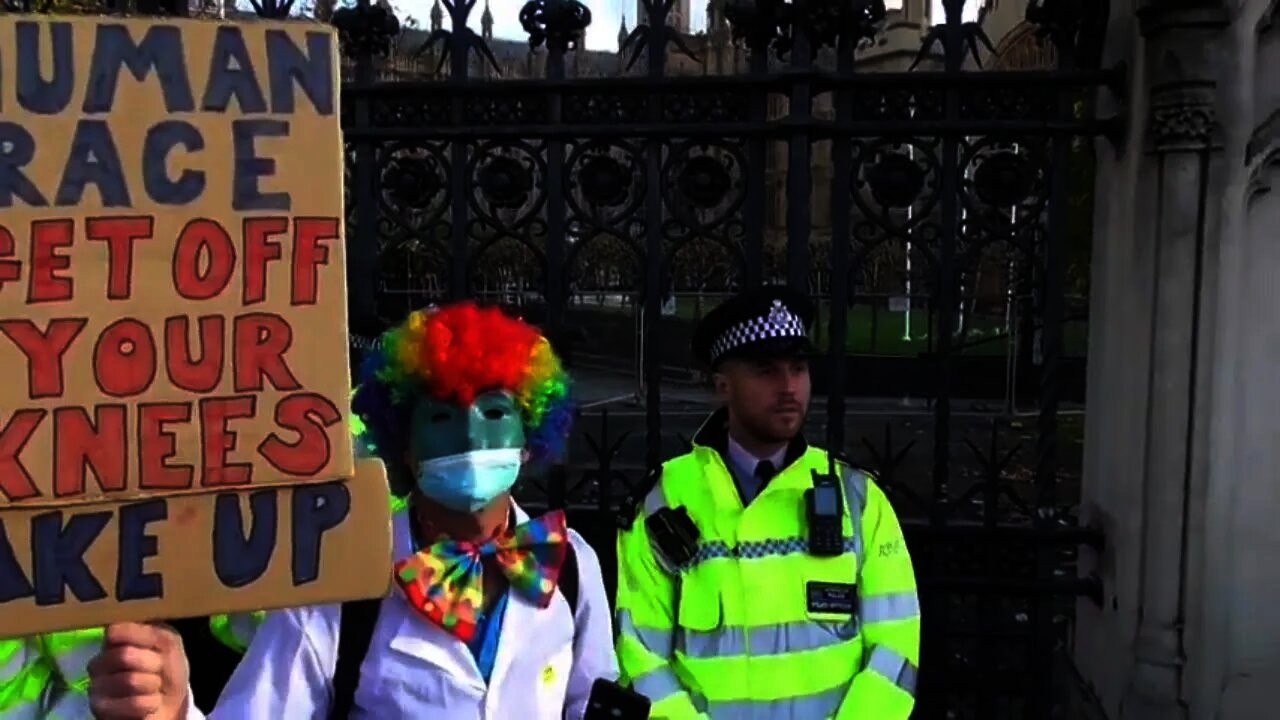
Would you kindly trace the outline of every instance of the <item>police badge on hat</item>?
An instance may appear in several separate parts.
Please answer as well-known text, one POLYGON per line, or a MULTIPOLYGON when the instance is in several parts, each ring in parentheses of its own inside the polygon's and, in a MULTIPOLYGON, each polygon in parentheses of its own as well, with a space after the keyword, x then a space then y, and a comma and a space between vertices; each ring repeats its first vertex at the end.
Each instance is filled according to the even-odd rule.
POLYGON ((768 322, 775 327, 787 327, 793 324, 800 324, 800 319, 788 309, 780 299, 775 299, 772 304, 768 318, 768 322))

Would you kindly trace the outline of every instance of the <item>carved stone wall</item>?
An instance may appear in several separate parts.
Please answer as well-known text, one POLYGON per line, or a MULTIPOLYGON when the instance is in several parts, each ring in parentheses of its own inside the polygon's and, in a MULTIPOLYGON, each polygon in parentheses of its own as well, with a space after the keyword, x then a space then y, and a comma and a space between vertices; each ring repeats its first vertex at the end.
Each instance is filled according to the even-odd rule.
POLYGON ((1092 315, 1108 319, 1094 325, 1090 344, 1090 413, 1086 441, 1086 499, 1091 519, 1107 530, 1108 548, 1091 561, 1106 583, 1104 608, 1080 604, 1075 661, 1113 720, 1248 720, 1278 717, 1276 693, 1280 681, 1280 561, 1280 454, 1280 193, 1273 189, 1280 163, 1280 29, 1274 0, 1146 0, 1114 3, 1108 62, 1127 62, 1131 80, 1125 103, 1130 123, 1123 147, 1100 158, 1092 315))
POLYGON ((1215 558, 1221 565, 1214 582, 1231 591, 1216 598, 1214 618, 1225 643, 1221 676, 1205 680, 1221 682, 1220 717, 1276 717, 1276 690, 1280 685, 1280 616, 1275 599, 1280 596, 1280 563, 1267 561, 1280 555, 1280 537, 1276 520, 1280 512, 1280 427, 1277 423, 1280 385, 1274 378, 1280 369, 1280 196, 1280 173, 1280 79, 1280 7, 1273 1, 1254 3, 1253 13, 1241 15, 1238 31, 1242 56, 1253 65, 1244 69, 1251 105, 1240 108, 1239 136, 1246 137, 1239 186, 1245 196, 1232 223, 1238 245, 1231 267, 1232 286, 1223 299, 1224 342, 1232 349, 1221 383, 1225 396, 1221 408, 1224 431, 1219 439, 1222 483, 1217 504, 1224 528, 1230 529, 1213 538, 1215 558))

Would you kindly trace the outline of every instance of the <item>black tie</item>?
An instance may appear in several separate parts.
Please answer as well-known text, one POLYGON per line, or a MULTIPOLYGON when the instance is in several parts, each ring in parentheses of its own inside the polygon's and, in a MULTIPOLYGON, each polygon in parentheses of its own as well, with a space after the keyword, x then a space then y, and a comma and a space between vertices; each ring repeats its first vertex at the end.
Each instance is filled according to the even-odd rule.
POLYGON ((766 484, 775 476, 776 472, 772 462, 765 460, 758 463, 755 469, 754 476, 760 482, 762 487, 766 484))

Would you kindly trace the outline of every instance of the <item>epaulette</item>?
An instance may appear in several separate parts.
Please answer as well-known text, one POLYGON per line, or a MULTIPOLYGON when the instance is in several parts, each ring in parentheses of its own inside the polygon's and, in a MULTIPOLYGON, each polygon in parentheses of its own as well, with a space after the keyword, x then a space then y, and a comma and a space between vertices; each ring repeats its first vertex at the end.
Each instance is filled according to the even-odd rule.
POLYGON ((639 508, 644 499, 633 495, 630 495, 620 503, 619 510, 615 518, 616 524, 621 530, 628 531, 632 528, 639 513, 639 508))
POLYGON ((827 451, 828 455, 832 457, 835 463, 843 469, 859 472, 873 479, 878 481, 878 475, 874 472, 866 468, 851 461, 847 456, 842 453, 827 451))
POLYGON ((659 485, 662 475, 662 468, 660 467, 649 470, 640 486, 638 496, 641 502, 659 485))

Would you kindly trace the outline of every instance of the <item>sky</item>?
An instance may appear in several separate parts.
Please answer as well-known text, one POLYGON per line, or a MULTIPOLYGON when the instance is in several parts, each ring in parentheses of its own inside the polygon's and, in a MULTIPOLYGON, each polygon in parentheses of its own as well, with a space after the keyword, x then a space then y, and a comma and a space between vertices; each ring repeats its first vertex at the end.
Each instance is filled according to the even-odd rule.
MULTIPOLYGON (((597 50, 616 50, 619 25, 624 13, 628 27, 634 27, 637 3, 633 0, 582 0, 592 12, 592 21, 587 32, 587 48, 597 50)), ((488 0, 494 20, 494 36, 498 38, 525 40, 527 36, 519 24, 518 15, 526 0, 488 0)), ((429 26, 430 10, 433 0, 392 0, 402 21, 411 16, 423 27, 429 26)), ((705 27, 706 0, 690 0, 692 4, 692 25, 695 32, 705 27)), ((479 0, 469 19, 469 24, 478 30, 480 18, 485 0, 479 0)), ((979 0, 967 0, 964 19, 969 20, 975 16, 979 0)), ((941 18, 943 13, 941 0, 933 0, 933 17, 941 18)), ((900 7, 903 0, 886 0, 887 7, 900 7)), ((447 17, 444 25, 448 27, 447 17)))

